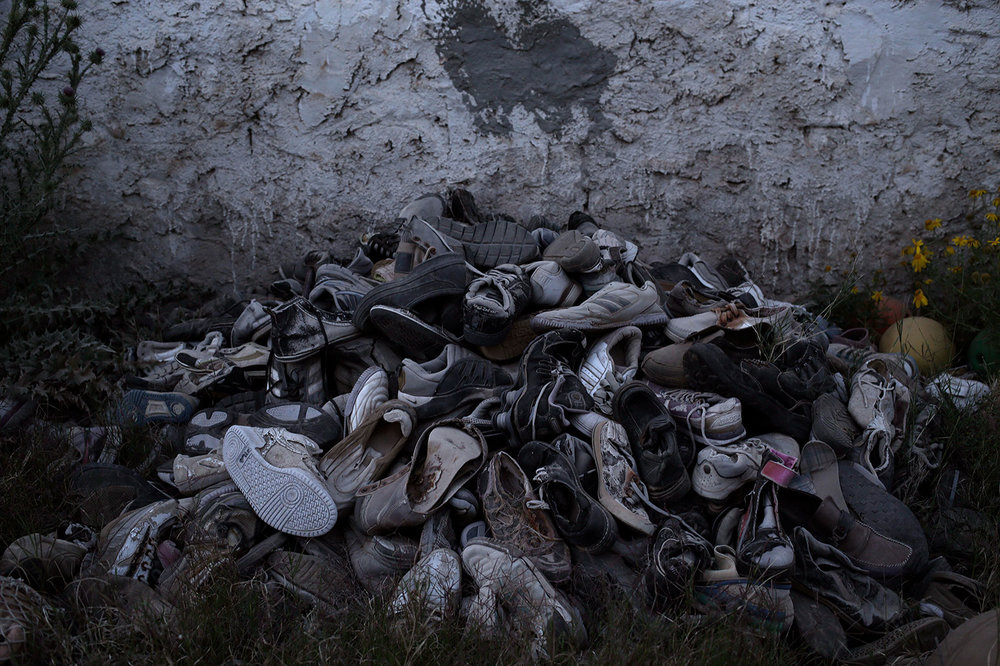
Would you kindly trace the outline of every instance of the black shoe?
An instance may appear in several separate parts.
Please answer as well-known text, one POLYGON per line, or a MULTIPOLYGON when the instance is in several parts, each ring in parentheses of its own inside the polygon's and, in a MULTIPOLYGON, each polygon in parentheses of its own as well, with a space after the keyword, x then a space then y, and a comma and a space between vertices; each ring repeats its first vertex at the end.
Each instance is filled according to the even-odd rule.
POLYGON ((408 386, 405 371, 401 372, 399 391, 400 399, 414 406, 417 417, 421 421, 439 418, 452 413, 464 406, 470 411, 485 399, 494 395, 498 390, 509 387, 513 382, 509 375, 489 361, 478 356, 458 359, 451 367, 446 370, 440 381, 428 396, 426 388, 422 386, 415 392, 408 386))
POLYGON ((358 304, 353 317, 354 325, 360 330, 372 329, 370 317, 371 308, 376 305, 384 305, 416 311, 419 306, 430 303, 435 299, 448 298, 453 299, 460 298, 465 292, 467 281, 467 267, 461 255, 457 253, 444 253, 422 262, 404 277, 377 286, 371 289, 358 304))
POLYGON ((618 538, 617 526, 613 517, 602 505, 584 491, 571 461, 551 445, 540 441, 532 441, 525 444, 518 453, 518 463, 524 471, 538 486, 539 501, 543 502, 551 513, 556 527, 568 544, 592 553, 608 551, 618 538))
POLYGON ((671 516, 661 523, 652 546, 648 565, 643 574, 643 579, 649 604, 655 609, 661 610, 684 599, 685 593, 692 585, 697 574, 710 566, 712 561, 712 545, 677 517, 671 516))
POLYGON ((539 255, 537 242, 527 229, 515 223, 501 219, 494 219, 470 225, 449 218, 441 217, 425 221, 444 236, 459 241, 464 250, 465 258, 479 269, 489 269, 504 264, 524 264, 536 259, 539 255))
POLYGON ((744 423, 749 433, 756 434, 775 431, 786 434, 802 442, 808 440, 811 427, 811 410, 808 403, 802 402, 789 407, 767 392, 755 376, 746 370, 745 364, 736 364, 717 345, 696 343, 685 353, 683 361, 685 374, 691 387, 703 391, 709 391, 728 397, 736 397, 742 402, 744 423))
POLYGON ((331 312, 319 309, 304 297, 297 297, 268 311, 271 319, 271 345, 274 358, 283 362, 299 361, 320 352, 328 345, 357 337, 361 332, 352 324, 350 313, 345 311, 331 312))
POLYGON ((505 408, 494 416, 496 423, 511 433, 514 447, 531 440, 550 441, 566 430, 571 415, 588 412, 594 408, 593 400, 571 368, 578 367, 585 353, 583 332, 571 329, 561 329, 539 336, 529 344, 522 355, 515 387, 504 395, 505 408))
POLYGON ((485 276, 472 280, 464 297, 463 314, 463 339, 472 344, 489 346, 501 343, 511 328, 514 320, 525 311, 531 300, 531 286, 522 268, 512 264, 507 264, 488 271, 485 276))
MULTIPOLYGON (((691 489, 691 483, 685 462, 680 453, 675 423, 663 403, 647 385, 634 380, 619 389, 613 400, 613 412, 615 419, 625 428, 640 477, 646 485, 652 501, 662 506, 682 497, 691 489)), ((695 451, 689 446, 692 456, 695 451)))

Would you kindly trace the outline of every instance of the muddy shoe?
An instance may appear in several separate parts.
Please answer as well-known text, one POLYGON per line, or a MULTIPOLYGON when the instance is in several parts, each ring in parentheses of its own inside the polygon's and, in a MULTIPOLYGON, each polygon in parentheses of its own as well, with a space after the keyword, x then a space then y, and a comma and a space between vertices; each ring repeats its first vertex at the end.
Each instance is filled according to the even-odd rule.
POLYGON ((413 511, 419 514, 429 515, 445 504, 466 482, 477 474, 484 464, 487 447, 482 435, 475 427, 461 420, 441 420, 425 431, 415 446, 406 488, 407 499, 413 511))
POLYGON ((233 426, 227 431, 223 445, 223 457, 231 476, 264 522, 281 531, 298 536, 318 536, 332 529, 338 517, 336 504, 326 487, 313 457, 322 451, 308 438, 280 429, 263 429, 244 426, 233 426))
POLYGON ((558 534, 549 514, 539 507, 538 498, 531 489, 527 476, 514 459, 502 450, 494 456, 479 478, 479 493, 482 498, 484 516, 491 536, 499 542, 516 546, 539 567, 551 582, 559 584, 569 580, 571 569, 570 553, 568 547, 558 534))

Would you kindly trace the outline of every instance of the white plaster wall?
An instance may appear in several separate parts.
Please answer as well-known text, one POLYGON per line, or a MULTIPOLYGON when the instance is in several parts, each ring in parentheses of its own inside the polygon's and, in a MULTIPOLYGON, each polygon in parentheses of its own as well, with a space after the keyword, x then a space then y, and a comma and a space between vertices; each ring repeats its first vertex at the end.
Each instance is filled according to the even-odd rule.
POLYGON ((1000 185, 996 167, 1000 140, 1000 6, 987 0, 870 0, 819 2, 724 0, 583 0, 450 2, 438 0, 113 0, 81 2, 81 42, 106 49, 106 62, 83 85, 79 96, 95 127, 68 187, 70 220, 114 231, 116 238, 95 256, 95 266, 118 262, 124 279, 187 275, 240 289, 262 282, 279 263, 319 247, 345 258, 356 235, 370 227, 385 229, 408 198, 453 184, 472 190, 483 208, 525 218, 539 211, 559 220, 583 207, 607 226, 640 240, 646 257, 670 260, 689 249, 713 259, 733 250, 778 294, 794 294, 809 276, 857 249, 867 264, 894 262, 903 239, 926 217, 960 213, 965 187, 1000 185))

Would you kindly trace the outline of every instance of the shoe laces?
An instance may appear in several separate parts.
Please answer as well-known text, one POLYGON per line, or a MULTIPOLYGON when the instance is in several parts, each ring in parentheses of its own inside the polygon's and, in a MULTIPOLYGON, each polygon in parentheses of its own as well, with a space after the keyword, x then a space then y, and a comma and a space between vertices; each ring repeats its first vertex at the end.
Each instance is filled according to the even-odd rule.
POLYGON ((724 306, 714 309, 718 316, 718 325, 724 327, 734 322, 744 315, 744 311, 734 303, 728 303, 724 306))

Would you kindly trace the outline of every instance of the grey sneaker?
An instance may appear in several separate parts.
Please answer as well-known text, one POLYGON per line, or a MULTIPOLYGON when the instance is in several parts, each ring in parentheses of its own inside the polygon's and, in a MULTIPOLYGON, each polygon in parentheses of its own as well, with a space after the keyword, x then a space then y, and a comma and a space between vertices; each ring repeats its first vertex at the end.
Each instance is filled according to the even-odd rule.
POLYGON ((560 633, 578 645, 586 642, 586 631, 578 609, 563 595, 555 589, 531 561, 515 549, 484 538, 474 538, 462 551, 462 566, 480 589, 485 587, 494 589, 502 605, 509 613, 514 626, 530 635, 536 656, 547 656, 547 647, 560 633))
POLYGON ((600 249, 590 237, 576 230, 571 230, 563 233, 547 246, 543 255, 544 259, 558 263, 561 268, 570 273, 581 273, 599 270, 602 265, 602 258, 600 249))
POLYGON ((233 480, 247 498, 260 518, 275 529, 298 536, 318 536, 332 530, 338 516, 337 505, 323 481, 314 457, 322 452, 309 438, 276 428, 263 429, 244 426, 233 426, 227 431, 223 444, 223 458, 233 480))
POLYGON ((680 427, 686 426, 691 440, 708 445, 725 445, 736 441, 746 436, 746 430, 743 424, 741 402, 736 398, 727 398, 711 392, 702 392, 680 389, 667 389, 651 386, 658 397, 663 400, 664 406, 680 427))
POLYGON ((523 267, 529 277, 531 288, 532 303, 538 306, 547 307, 564 307, 574 305, 582 294, 582 287, 568 275, 556 261, 536 261, 523 267))
POLYGON ((622 282, 612 282, 582 303, 573 307, 542 312, 531 317, 531 327, 537 331, 544 331, 563 328, 586 330, 599 330, 617 328, 628 325, 641 326, 663 325, 669 321, 669 317, 660 305, 656 288, 652 283, 648 282, 641 288, 622 282))

